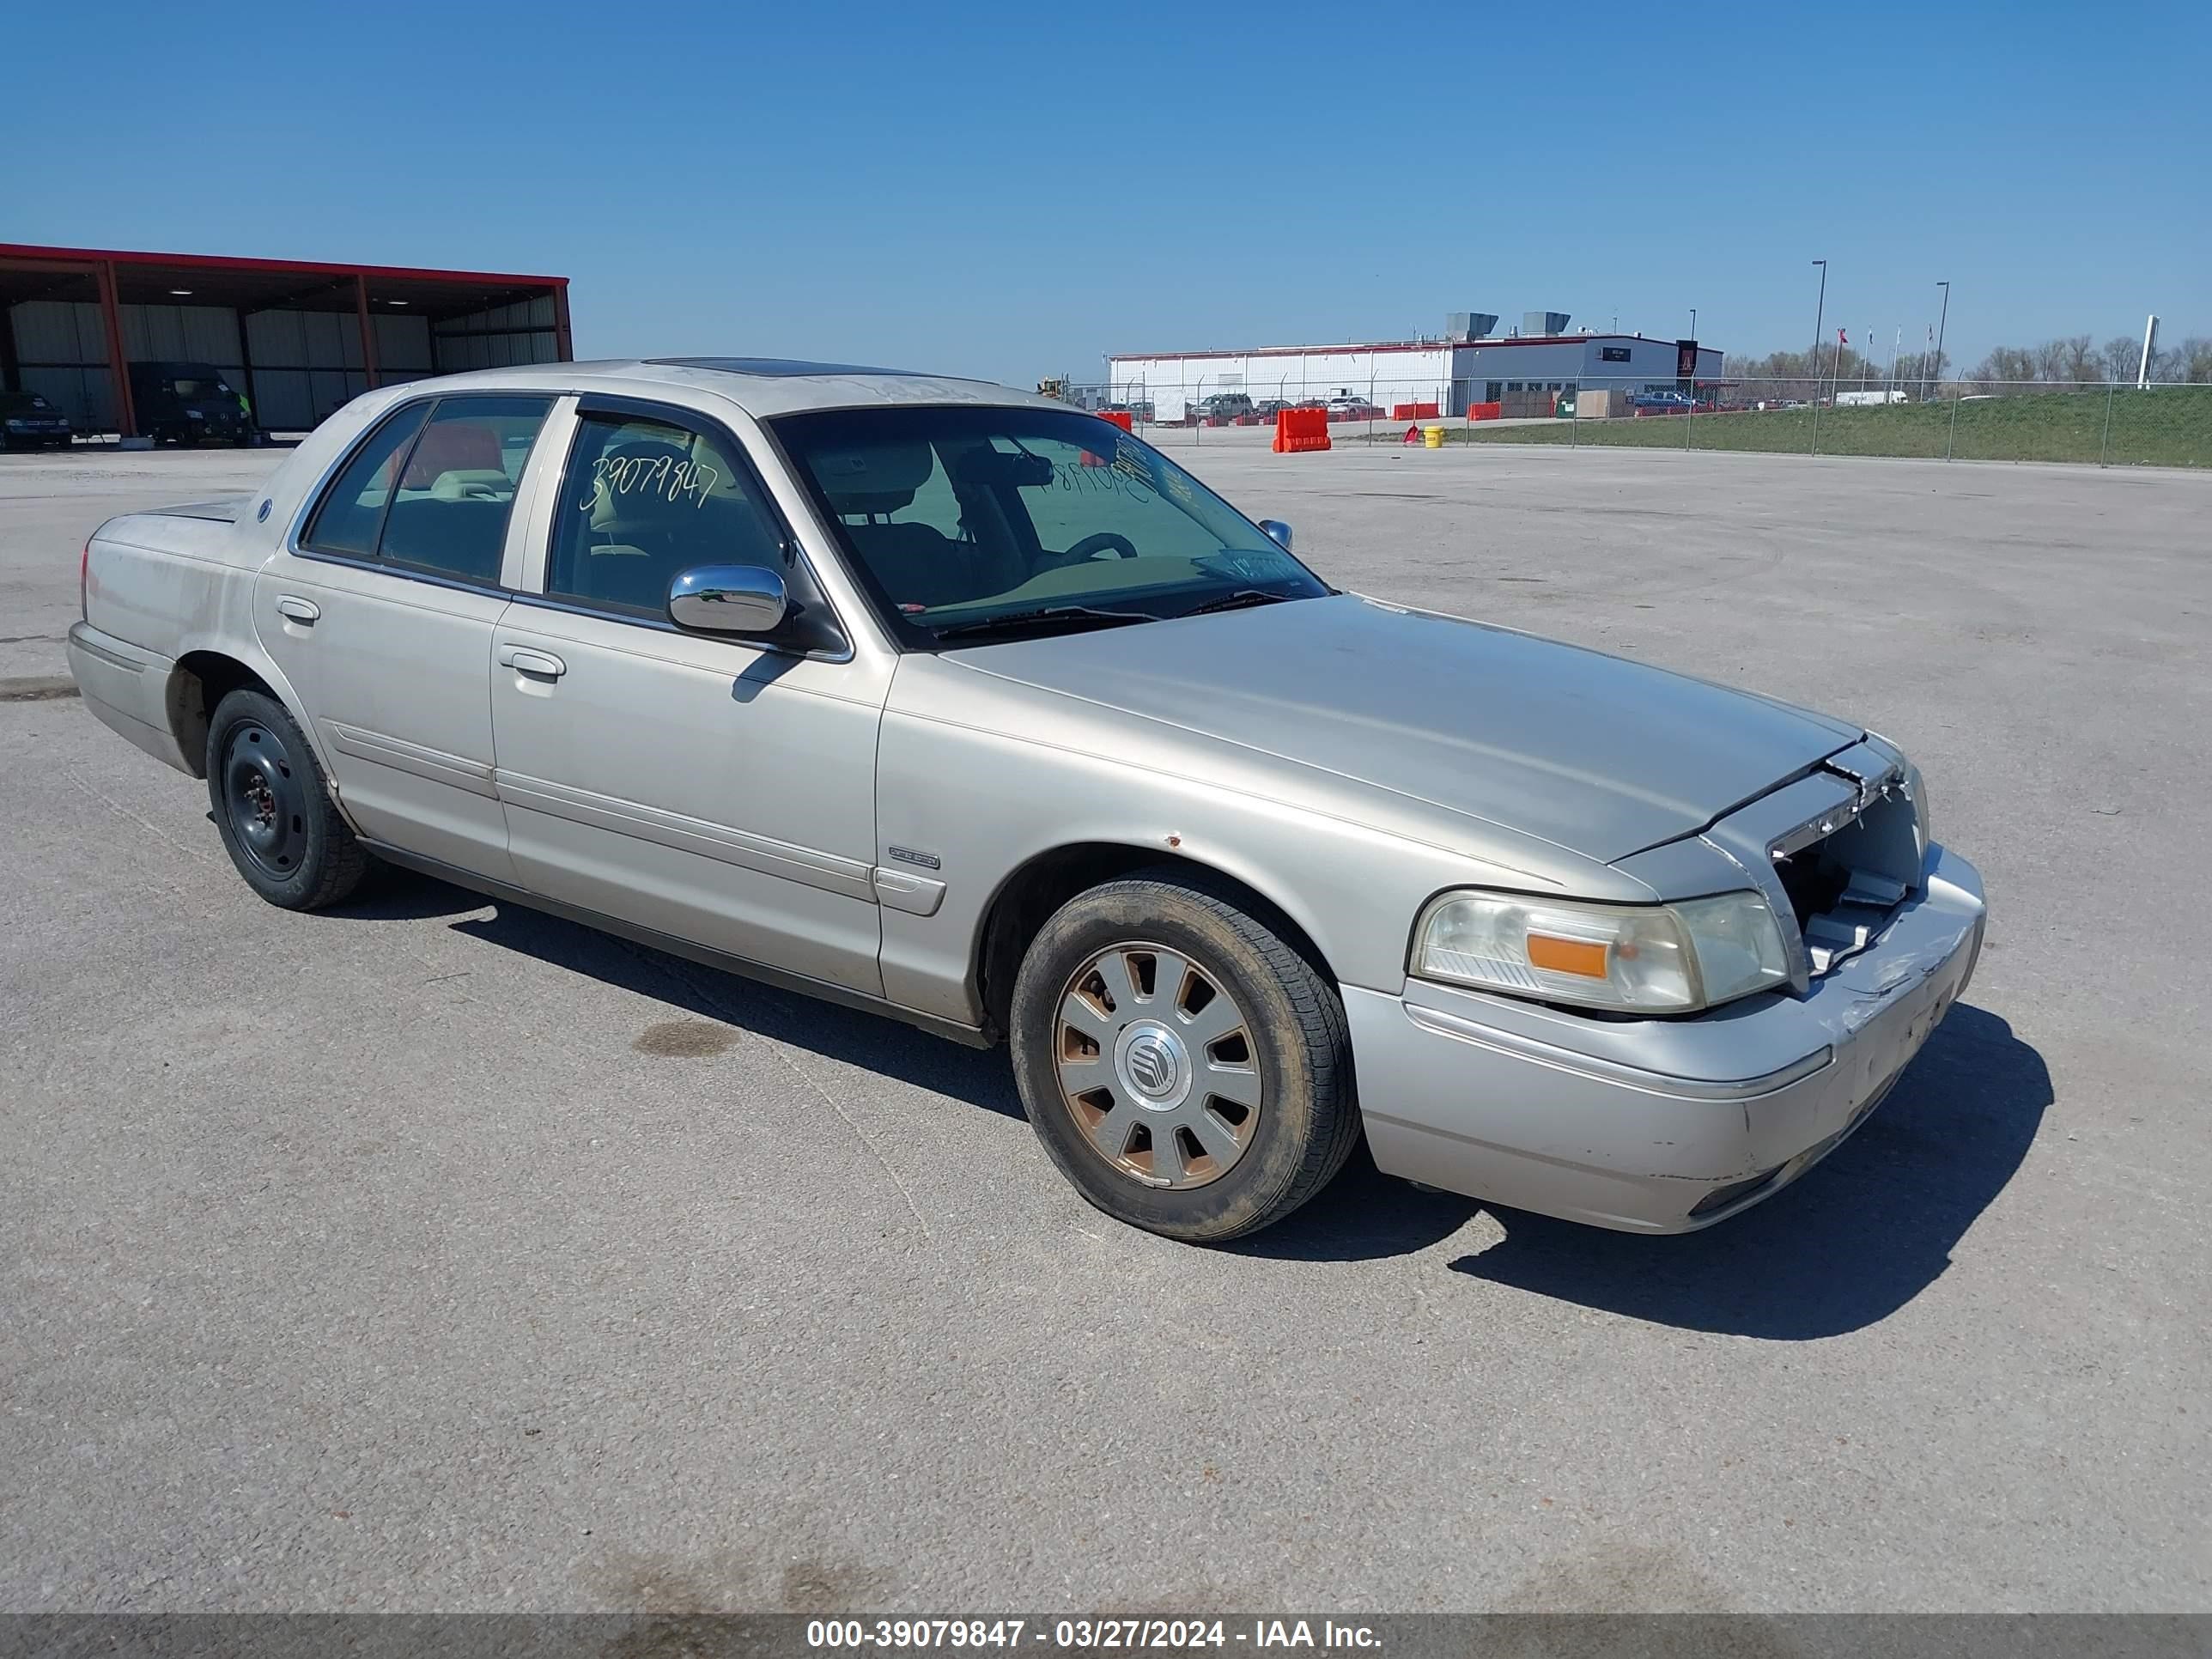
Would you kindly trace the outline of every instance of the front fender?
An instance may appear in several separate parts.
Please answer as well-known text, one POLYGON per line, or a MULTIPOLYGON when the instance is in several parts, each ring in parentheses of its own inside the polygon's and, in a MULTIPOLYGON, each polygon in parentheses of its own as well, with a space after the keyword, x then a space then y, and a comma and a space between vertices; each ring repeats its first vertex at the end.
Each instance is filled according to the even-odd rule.
POLYGON ((1540 872, 1490 860, 1356 811, 1356 786, 1333 798, 1289 799, 1290 788, 1268 789, 1266 771, 1239 778, 1198 763, 1195 750, 1164 750, 1132 761, 1112 744, 1070 731, 1060 742, 1015 734, 982 709, 923 713, 893 698, 878 744, 877 805, 879 860, 895 867, 934 858, 945 901, 930 916, 884 908, 881 963, 886 996, 908 1007, 975 1024, 982 1019, 974 974, 991 904, 1009 878, 1030 860, 1069 845, 1099 842, 1193 860, 1236 879, 1272 902, 1313 941, 1340 983, 1395 994, 1403 987, 1410 929, 1428 898, 1450 885, 1484 884, 1541 890, 1558 884, 1540 872))

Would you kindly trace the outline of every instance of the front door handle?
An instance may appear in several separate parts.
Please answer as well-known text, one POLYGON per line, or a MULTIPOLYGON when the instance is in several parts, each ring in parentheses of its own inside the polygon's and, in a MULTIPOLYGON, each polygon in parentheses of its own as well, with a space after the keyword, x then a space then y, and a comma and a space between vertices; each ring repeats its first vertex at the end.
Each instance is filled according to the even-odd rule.
POLYGON ((566 664, 562 659, 551 653, 509 643, 501 643, 497 649, 497 661, 522 673, 548 679, 557 678, 566 672, 566 664))
POLYGON ((319 607, 311 600, 291 595, 283 595, 276 599, 275 608, 281 616, 307 626, 312 626, 320 616, 319 607))

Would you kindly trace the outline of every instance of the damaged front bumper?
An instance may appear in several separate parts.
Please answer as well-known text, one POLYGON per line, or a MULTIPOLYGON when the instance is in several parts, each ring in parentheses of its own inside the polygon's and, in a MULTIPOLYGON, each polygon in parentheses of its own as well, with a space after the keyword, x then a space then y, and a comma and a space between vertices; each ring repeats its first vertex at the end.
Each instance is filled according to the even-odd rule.
POLYGON ((1981 945, 1985 914, 1979 873, 1962 857, 1930 845, 1917 891, 1892 913, 1877 937, 1801 991, 1764 994, 1686 1019, 1605 1019, 1413 979, 1401 996, 1345 988, 1366 1132, 1377 1165, 1387 1172, 1507 1206, 1629 1231, 1676 1232, 1713 1224, 1775 1194, 1832 1150, 1871 1112, 1969 982, 1981 945))

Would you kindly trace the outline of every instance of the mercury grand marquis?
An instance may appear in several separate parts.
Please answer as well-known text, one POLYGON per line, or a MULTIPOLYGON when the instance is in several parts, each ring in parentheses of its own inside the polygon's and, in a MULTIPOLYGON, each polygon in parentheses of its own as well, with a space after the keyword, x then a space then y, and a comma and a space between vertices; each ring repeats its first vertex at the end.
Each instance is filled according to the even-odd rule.
POLYGON ((69 659, 88 709, 143 750, 206 782, 215 824, 240 876, 268 902, 298 910, 339 903, 382 861, 977 1045, 1004 1042, 1043 1151, 1087 1200, 1122 1221, 1184 1241, 1224 1241, 1280 1219, 1328 1182, 1363 1134, 1380 1170, 1428 1186, 1610 1228, 1670 1233, 1719 1223, 1796 1180, 1871 1113, 1969 981, 1985 915, 1976 870, 1934 840, 1923 779, 1895 744, 1849 720, 1503 628, 1338 591, 1294 558, 1287 526, 1252 520, 1128 431, 1065 404, 970 380, 765 360, 693 359, 515 367, 372 391, 325 422, 252 496, 114 518, 88 542, 69 659))

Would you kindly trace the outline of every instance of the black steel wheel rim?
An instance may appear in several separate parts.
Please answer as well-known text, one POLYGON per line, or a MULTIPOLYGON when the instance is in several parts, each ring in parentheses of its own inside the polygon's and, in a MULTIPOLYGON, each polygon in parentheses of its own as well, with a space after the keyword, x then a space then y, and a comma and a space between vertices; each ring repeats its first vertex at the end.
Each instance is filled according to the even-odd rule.
POLYGON ((274 879, 285 880, 296 874, 305 857, 307 842, 306 796, 295 763, 279 735, 256 721, 246 721, 234 729, 226 748, 222 780, 226 810, 238 842, 253 863, 274 879))

